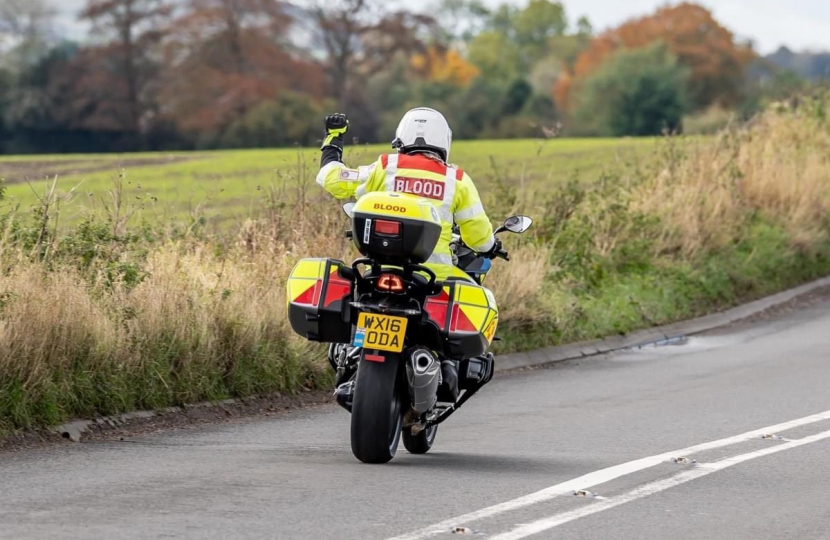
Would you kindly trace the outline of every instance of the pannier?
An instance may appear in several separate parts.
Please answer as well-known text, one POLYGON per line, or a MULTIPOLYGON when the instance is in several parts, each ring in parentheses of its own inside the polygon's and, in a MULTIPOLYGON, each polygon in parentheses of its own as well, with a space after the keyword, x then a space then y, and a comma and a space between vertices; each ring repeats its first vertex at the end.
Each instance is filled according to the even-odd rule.
POLYGON ((351 343, 352 327, 349 321, 349 304, 353 294, 351 282, 340 276, 339 269, 346 266, 343 262, 335 259, 316 258, 299 260, 288 278, 287 287, 288 311, 290 324, 295 332, 309 340, 330 343, 351 343))
POLYGON ((461 280, 452 280, 444 282, 442 293, 427 298, 424 308, 430 321, 437 325, 445 343, 445 354, 450 358, 462 360, 485 354, 495 335, 498 323, 498 310, 493 294, 489 290, 474 283, 461 280))

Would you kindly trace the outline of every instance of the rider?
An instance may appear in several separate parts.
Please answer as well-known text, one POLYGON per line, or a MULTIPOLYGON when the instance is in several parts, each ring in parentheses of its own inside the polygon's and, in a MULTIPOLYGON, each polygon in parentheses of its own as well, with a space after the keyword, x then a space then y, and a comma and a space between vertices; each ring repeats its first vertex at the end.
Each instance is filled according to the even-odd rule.
MULTIPOLYGON (((485 212, 475 186, 468 175, 448 162, 452 138, 452 132, 444 116, 433 108, 419 107, 406 112, 398 127, 392 146, 397 150, 396 154, 383 155, 372 165, 351 169, 342 162, 344 136, 350 126, 347 115, 338 113, 327 116, 325 120, 326 134, 322 147, 321 168, 316 182, 337 199, 358 198, 370 191, 393 191, 428 200, 437 208, 442 223, 442 232, 435 250, 425 265, 436 273, 438 279, 469 279, 466 273, 454 266, 451 248, 453 222, 457 223, 464 243, 478 253, 492 258, 501 248, 501 243, 494 235, 491 223, 485 212)), ((454 401, 458 393, 457 364, 446 359, 442 364, 442 376, 454 401)))

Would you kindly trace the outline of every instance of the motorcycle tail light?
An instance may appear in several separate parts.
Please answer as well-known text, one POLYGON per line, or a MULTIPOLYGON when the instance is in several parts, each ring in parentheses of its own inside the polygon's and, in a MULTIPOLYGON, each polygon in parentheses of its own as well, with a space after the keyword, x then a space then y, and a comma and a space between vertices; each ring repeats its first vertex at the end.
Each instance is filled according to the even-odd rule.
POLYGON ((401 232, 401 222, 397 221, 393 221, 383 220, 377 219, 379 220, 375 220, 375 232, 378 234, 390 236, 400 236, 401 232))
POLYGON ((382 274, 379 278, 377 284, 377 289, 379 290, 393 292, 404 292, 404 281, 399 276, 392 274, 382 274))

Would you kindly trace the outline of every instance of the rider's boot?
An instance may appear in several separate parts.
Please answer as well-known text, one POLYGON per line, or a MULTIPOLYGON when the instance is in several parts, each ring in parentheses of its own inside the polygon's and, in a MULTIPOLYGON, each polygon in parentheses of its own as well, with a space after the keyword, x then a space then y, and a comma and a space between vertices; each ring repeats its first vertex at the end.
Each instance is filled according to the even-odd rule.
POLYGON ((328 359, 336 374, 336 378, 335 387, 351 380, 356 370, 356 366, 359 356, 359 349, 345 344, 331 344, 328 353, 328 359))
POLYGON ((454 403, 457 401, 459 393, 459 386, 458 363, 453 360, 443 360, 441 364, 442 383, 438 391, 438 401, 454 403))

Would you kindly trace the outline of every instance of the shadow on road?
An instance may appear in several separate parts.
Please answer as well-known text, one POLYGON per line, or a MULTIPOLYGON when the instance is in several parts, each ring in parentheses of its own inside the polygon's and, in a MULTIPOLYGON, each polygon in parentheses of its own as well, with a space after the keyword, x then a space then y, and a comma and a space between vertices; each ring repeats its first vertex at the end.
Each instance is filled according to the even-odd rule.
POLYGON ((421 456, 408 456, 405 452, 400 454, 387 466, 396 467, 411 467, 421 469, 434 469, 460 471, 478 471, 496 473, 561 472, 565 470, 580 469, 594 466, 594 463, 560 457, 540 458, 497 454, 449 453, 434 452, 421 456))

